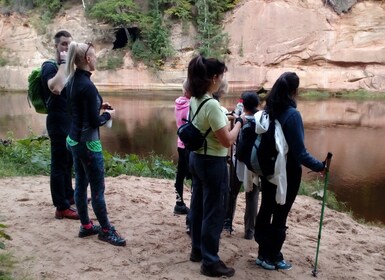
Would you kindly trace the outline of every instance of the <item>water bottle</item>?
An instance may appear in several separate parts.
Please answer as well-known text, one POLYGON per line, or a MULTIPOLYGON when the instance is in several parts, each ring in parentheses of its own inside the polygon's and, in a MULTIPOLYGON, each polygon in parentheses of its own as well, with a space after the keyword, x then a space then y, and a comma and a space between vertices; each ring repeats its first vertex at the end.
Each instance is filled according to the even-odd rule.
POLYGON ((112 126, 112 119, 109 119, 106 123, 106 127, 109 128, 113 127, 112 126))
POLYGON ((244 100, 240 99, 239 100, 234 111, 235 111, 235 114, 239 116, 243 113, 244 108, 243 101, 244 100))

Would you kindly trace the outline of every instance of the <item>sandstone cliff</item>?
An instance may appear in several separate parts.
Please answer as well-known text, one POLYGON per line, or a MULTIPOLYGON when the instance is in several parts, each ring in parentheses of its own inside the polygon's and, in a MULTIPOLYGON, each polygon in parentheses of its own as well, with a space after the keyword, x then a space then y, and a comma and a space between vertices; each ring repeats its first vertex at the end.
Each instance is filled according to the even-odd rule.
MULTIPOLYGON (((296 71, 301 78, 301 88, 320 89, 333 91, 363 89, 375 91, 385 91, 385 3, 381 1, 372 1, 358 2, 346 13, 338 14, 320 0, 280 0, 276 1, 264 0, 244 0, 232 11, 225 16, 224 27, 231 40, 230 47, 231 53, 228 58, 227 63, 229 70, 226 76, 233 90, 262 87, 270 88, 278 76, 285 71, 296 71)), ((76 41, 95 41, 99 52, 109 52, 115 37, 113 31, 110 27, 85 20, 82 5, 73 7, 57 17, 54 24, 47 28, 47 34, 37 35, 28 18, 15 15, 0 17, 0 48, 10 59, 10 63, 0 69, 0 88, 12 90, 24 90, 27 86, 27 77, 31 69, 39 65, 44 59, 52 57, 53 51, 51 38, 56 31, 63 28, 67 29, 73 34, 76 41)), ((124 67, 115 71, 96 71, 92 78, 101 90, 156 89, 178 89, 186 74, 186 67, 193 54, 195 28, 190 28, 190 36, 183 35, 180 26, 175 26, 172 31, 173 46, 178 50, 177 58, 166 64, 165 70, 155 73, 150 71, 143 65, 134 65, 130 57, 130 53, 126 54, 124 67)))

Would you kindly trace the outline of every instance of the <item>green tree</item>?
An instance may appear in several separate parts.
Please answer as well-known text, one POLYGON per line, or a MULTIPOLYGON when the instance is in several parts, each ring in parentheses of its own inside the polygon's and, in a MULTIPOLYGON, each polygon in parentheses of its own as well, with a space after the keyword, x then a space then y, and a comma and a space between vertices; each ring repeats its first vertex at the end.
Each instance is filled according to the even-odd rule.
POLYGON ((221 25, 220 24, 223 18, 224 12, 224 6, 215 0, 197 0, 196 5, 198 13, 197 19, 198 33, 199 48, 198 49, 201 54, 210 57, 214 57, 222 59, 224 58, 228 50, 228 45, 229 41, 227 33, 224 33, 221 25))
POLYGON ((191 1, 187 0, 159 0, 159 4, 160 4, 163 9, 164 7, 165 14, 170 15, 179 19, 183 21, 183 22, 188 21, 191 19, 191 12, 192 6, 191 1))
POLYGON ((138 24, 141 20, 142 13, 136 3, 132 0, 99 0, 90 8, 88 13, 90 17, 98 19, 115 26, 124 26, 124 27, 133 25, 138 24))

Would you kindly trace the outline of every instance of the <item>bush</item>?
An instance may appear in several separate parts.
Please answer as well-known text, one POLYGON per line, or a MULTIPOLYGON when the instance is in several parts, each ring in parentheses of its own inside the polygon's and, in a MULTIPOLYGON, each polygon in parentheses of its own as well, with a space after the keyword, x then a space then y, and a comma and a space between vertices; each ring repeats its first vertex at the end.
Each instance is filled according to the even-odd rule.
POLYGON ((124 64, 124 57, 126 49, 119 49, 117 50, 112 50, 107 53, 104 55, 98 58, 97 62, 97 66, 98 70, 113 70, 121 68, 124 64))
MULTIPOLYGON (((42 175, 50 175, 50 143, 48 138, 43 136, 32 136, 28 138, 17 140, 10 138, 6 140, 1 140, 0 145, 0 177, 15 176, 42 175)), ((112 155, 106 151, 103 151, 105 166, 106 176, 117 176, 123 174, 138 176, 160 178, 167 178, 171 179, 175 177, 176 168, 172 160, 167 160, 157 155, 151 154, 145 158, 141 158, 134 154, 122 156, 116 155, 112 155)))

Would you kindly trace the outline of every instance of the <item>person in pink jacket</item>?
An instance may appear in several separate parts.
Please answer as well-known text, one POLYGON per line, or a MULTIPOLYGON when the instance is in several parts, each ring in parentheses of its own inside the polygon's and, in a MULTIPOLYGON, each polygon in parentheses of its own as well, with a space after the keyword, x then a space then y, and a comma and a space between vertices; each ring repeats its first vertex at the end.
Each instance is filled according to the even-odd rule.
MULTIPOLYGON (((183 197, 184 179, 191 179, 190 173, 188 169, 188 161, 189 151, 185 147, 183 142, 178 138, 177 143, 178 157, 178 161, 177 168, 175 185, 176 199, 176 204, 174 208, 174 214, 187 215, 189 211, 189 209, 184 202, 183 197)), ((188 87, 188 83, 186 79, 183 84, 183 95, 179 97, 175 100, 175 110, 176 124, 178 128, 186 122, 182 119, 188 119, 189 106, 191 97, 190 93, 187 89, 188 87)))

